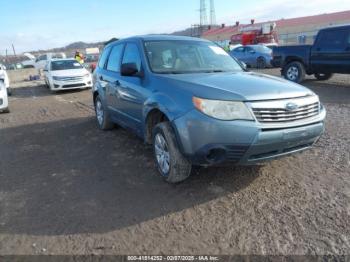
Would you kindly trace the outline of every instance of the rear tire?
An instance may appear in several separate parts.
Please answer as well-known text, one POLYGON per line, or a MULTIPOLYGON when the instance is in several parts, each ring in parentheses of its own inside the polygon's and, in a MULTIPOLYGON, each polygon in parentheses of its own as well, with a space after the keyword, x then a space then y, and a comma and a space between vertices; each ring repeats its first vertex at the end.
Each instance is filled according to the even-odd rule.
POLYGON ((305 76, 305 68, 303 64, 299 62, 295 61, 296 62, 291 62, 286 65, 283 69, 283 76, 288 80, 296 83, 300 83, 304 80, 305 76))
POLYGON ((265 69, 266 67, 266 62, 264 58, 263 57, 259 57, 257 60, 257 68, 260 69, 265 69))
POLYGON ((315 73, 314 75, 316 79, 322 81, 330 79, 333 75, 332 73, 315 73))
POLYGON ((153 132, 153 148, 155 161, 159 172, 165 180, 169 183, 178 183, 183 181, 189 177, 191 173, 192 166, 190 162, 182 155, 178 147, 174 132, 169 122, 162 122, 154 127, 153 132))
POLYGON ((94 106, 95 104, 95 110, 97 123, 100 129, 103 130, 109 130, 113 129, 114 125, 112 121, 111 121, 107 110, 106 109, 99 96, 98 95, 95 99, 94 106))

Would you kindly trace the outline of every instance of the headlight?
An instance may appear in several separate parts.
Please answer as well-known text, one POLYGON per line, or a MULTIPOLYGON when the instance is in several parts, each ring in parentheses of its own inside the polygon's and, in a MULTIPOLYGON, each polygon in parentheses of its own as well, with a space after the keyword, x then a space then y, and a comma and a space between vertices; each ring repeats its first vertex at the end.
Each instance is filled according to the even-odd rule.
POLYGON ((217 119, 224 120, 254 120, 253 116, 247 107, 243 102, 233 101, 210 100, 193 97, 193 103, 196 108, 197 109, 207 115, 217 119))
POLYGON ((86 78, 90 77, 90 74, 86 74, 85 73, 84 78, 86 78))

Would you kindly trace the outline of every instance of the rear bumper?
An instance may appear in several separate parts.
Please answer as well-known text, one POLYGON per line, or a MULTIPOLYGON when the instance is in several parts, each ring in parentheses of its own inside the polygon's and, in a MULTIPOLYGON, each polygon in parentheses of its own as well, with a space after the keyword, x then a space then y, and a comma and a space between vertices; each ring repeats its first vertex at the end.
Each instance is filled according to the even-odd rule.
POLYGON ((0 89, 0 111, 1 111, 8 108, 8 102, 7 91, 6 89, 2 89, 1 91, 0 89))
POLYGON ((263 129, 254 121, 222 121, 213 119, 204 115, 199 112, 194 110, 173 122, 176 132, 177 138, 183 153, 193 164, 207 166, 228 163, 243 165, 249 165, 295 153, 310 148, 317 141, 324 131, 324 126, 325 110, 320 116, 318 120, 302 126, 276 129, 263 129))

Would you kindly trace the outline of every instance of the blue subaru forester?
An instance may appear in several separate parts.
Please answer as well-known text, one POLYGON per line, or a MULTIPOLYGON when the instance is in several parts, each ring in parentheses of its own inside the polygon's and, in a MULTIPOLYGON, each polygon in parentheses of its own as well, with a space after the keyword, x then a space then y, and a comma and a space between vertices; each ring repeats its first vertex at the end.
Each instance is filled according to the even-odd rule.
POLYGON ((300 85, 275 77, 246 71, 244 66, 212 42, 195 38, 157 35, 134 37, 113 42, 105 47, 94 74, 93 98, 98 126, 104 130, 111 129, 116 124, 133 131, 147 143, 153 145, 154 155, 159 172, 168 182, 175 183, 185 180, 190 174, 193 165, 208 166, 226 163, 248 165, 298 152, 309 148, 316 142, 323 132, 326 112, 319 99, 312 91, 300 85))

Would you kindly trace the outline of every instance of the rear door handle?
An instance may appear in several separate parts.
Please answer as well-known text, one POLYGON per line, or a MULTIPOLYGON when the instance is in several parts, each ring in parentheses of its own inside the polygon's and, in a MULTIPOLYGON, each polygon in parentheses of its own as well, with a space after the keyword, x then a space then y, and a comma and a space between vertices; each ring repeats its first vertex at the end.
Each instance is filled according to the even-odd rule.
POLYGON ((120 86, 121 85, 119 80, 116 80, 115 83, 116 86, 120 86))
POLYGON ((104 79, 102 75, 98 78, 102 81, 104 81, 104 79))

